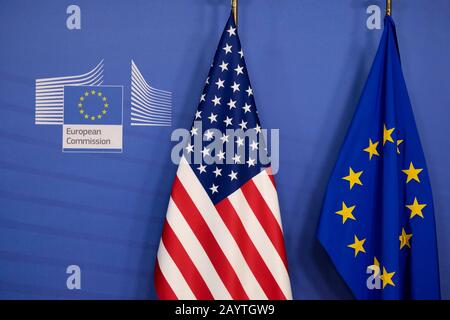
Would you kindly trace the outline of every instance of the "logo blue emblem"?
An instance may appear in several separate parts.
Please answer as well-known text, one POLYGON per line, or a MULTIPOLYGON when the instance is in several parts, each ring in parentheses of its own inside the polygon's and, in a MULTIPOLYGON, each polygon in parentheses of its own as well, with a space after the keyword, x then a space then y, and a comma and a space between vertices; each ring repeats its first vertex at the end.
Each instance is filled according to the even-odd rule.
POLYGON ((63 132, 63 152, 122 152, 123 111, 123 90, 122 86, 64 86, 64 109, 63 132))

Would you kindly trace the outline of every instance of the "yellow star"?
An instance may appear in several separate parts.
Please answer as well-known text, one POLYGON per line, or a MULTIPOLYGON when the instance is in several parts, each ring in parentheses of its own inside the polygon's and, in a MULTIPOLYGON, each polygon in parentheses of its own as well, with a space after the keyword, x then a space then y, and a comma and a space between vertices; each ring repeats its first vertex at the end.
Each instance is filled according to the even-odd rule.
POLYGON ((84 110, 82 108, 79 112, 81 113, 79 114, 83 114, 84 112, 84 110))
POLYGON ((366 253, 366 252, 363 246, 366 240, 366 239, 359 240, 355 234, 354 237, 354 243, 351 244, 346 247, 348 247, 354 249, 354 256, 356 257, 359 252, 361 252, 366 253))
POLYGON ((405 141, 403 140, 397 140, 396 145, 397 143, 397 153, 400 154, 400 151, 399 146, 405 141))
POLYGON ((105 101, 108 99, 105 97, 103 97, 102 100, 105 101))
POLYGON ((104 105, 105 108, 108 108, 109 106, 108 102, 107 104, 106 102, 104 105))
POLYGON ((406 205, 407 208, 411 210, 410 220, 411 219, 417 215, 423 218, 424 218, 422 211, 422 209, 426 207, 428 205, 418 203, 417 199, 415 196, 414 201, 411 205, 406 205))
POLYGON ((84 119, 88 119, 89 117, 89 115, 87 113, 84 117, 86 118, 84 119))
POLYGON ((81 103, 79 103, 78 106, 80 108, 82 108, 83 104, 81 103))
POLYGON ((79 100, 82 101, 84 101, 84 97, 82 95, 79 100))
POLYGON ((395 129, 396 128, 388 129, 387 130, 386 125, 384 125, 383 140, 383 144, 384 146, 387 141, 394 143, 392 136, 391 136, 395 129))
POLYGON ((89 95, 89 92, 87 90, 84 95, 87 96, 89 95))
POLYGON ((410 239, 412 238, 413 234, 407 234, 404 228, 402 228, 402 232, 400 236, 399 235, 400 245, 400 251, 404 246, 408 246, 406 247, 411 248, 410 239))
POLYGON ((395 272, 388 273, 385 267, 383 267, 383 272, 380 278, 382 280, 383 284, 383 289, 388 285, 395 286, 394 282, 393 282, 392 278, 395 274, 395 272))
POLYGON ((419 176, 418 178, 419 173, 423 171, 423 169, 416 169, 411 161, 410 164, 409 169, 402 170, 406 175, 407 173, 407 182, 405 183, 409 183, 411 180, 415 180, 418 182, 420 182, 419 176))
POLYGON ((95 120, 95 116, 93 116, 92 115, 91 120, 95 120))
POLYGON ((363 185, 361 181, 360 182, 360 177, 363 172, 364 171, 357 172, 355 173, 350 166, 349 171, 349 175, 342 178, 343 179, 349 181, 350 185, 350 189, 352 189, 355 184, 363 185))
POLYGON ((102 115, 98 114, 100 115, 97 115, 97 118, 100 119, 102 118, 102 115))
POLYGON ((107 111, 106 110, 102 110, 102 113, 105 114, 106 114, 107 111))
POLYGON ((336 212, 335 213, 341 216, 342 216, 342 223, 344 224, 348 218, 349 219, 356 220, 352 213, 356 206, 347 207, 345 203, 343 201, 342 204, 342 210, 340 210, 336 212))
POLYGON ((98 92, 97 94, 98 96, 102 96, 102 92, 98 92))
POLYGON ((93 95, 95 95, 96 91, 94 90, 92 90, 91 93, 93 95))
POLYGON ((379 142, 377 142, 373 143, 371 139, 369 139, 369 145, 366 149, 362 150, 369 153, 369 159, 371 160, 373 156, 374 155, 379 156, 379 154, 377 150, 377 145, 378 147, 379 142))

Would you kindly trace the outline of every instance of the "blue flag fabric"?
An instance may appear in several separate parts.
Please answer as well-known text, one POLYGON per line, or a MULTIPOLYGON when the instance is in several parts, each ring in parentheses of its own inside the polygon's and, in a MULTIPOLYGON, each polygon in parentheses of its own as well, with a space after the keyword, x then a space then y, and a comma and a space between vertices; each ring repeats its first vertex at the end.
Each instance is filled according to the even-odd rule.
POLYGON ((432 193, 425 161, 402 71, 394 22, 390 16, 386 16, 383 35, 371 70, 358 106, 328 185, 318 229, 318 239, 331 258, 337 270, 358 299, 440 299, 438 260, 432 193))

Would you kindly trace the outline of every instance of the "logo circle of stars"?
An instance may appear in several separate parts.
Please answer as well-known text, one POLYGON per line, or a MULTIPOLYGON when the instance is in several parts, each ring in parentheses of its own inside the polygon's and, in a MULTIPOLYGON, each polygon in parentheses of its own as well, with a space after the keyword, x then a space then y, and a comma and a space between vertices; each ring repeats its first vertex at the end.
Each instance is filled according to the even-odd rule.
MULTIPOLYGON (((380 144, 382 143, 382 150, 390 144, 394 145, 396 154, 401 154, 400 148, 404 141, 400 139, 394 139, 392 135, 394 134, 395 128, 389 128, 384 124, 383 131, 383 137, 382 141, 374 141, 369 138, 368 145, 363 151, 367 153, 369 162, 382 155, 383 150, 379 151, 380 144)), ((376 257, 374 257, 374 264, 368 267, 374 270, 378 270, 380 279, 383 283, 382 288, 389 286, 395 287, 394 278, 396 271, 388 272, 385 266, 381 267, 380 263, 376 257)), ((362 180, 364 171, 358 171, 349 165, 348 174, 341 179, 346 181, 348 190, 352 190, 357 186, 361 188, 365 186, 362 180)), ((353 204, 349 204, 342 201, 340 210, 333 212, 342 219, 342 224, 346 224, 349 221, 357 221, 357 216, 354 211, 357 205, 353 204)), ((427 204, 419 202, 418 198, 415 195, 411 204, 406 203, 405 206, 409 211, 409 220, 417 217, 424 219, 423 209, 427 207, 427 204)), ((413 162, 409 160, 409 167, 401 170, 406 176, 405 183, 421 183, 420 176, 424 168, 416 168, 413 162)), ((353 242, 346 246, 353 250, 354 257, 357 258, 359 254, 366 254, 365 246, 366 238, 361 237, 361 239, 355 234, 353 234, 353 242)), ((398 237, 400 243, 399 250, 404 250, 411 249, 411 241, 413 237, 413 233, 408 233, 404 226, 401 231, 398 237)))
POLYGON ((102 117, 106 115, 108 111, 109 106, 107 97, 103 95, 104 94, 100 91, 92 90, 91 91, 87 91, 79 98, 78 107, 80 115, 86 120, 90 120, 93 121, 102 119, 102 117), (93 97, 99 99, 103 105, 102 109, 99 113, 95 114, 88 114, 86 111, 85 106, 85 102, 88 97, 93 97))

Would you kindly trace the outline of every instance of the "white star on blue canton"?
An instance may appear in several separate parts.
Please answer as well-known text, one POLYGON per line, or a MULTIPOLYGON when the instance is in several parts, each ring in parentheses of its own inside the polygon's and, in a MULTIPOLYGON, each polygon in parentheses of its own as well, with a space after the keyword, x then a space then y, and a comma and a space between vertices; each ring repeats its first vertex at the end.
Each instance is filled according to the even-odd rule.
POLYGON ((206 166, 204 165, 198 165, 200 166, 196 169, 198 169, 201 175, 201 173, 206 173, 206 166))
POLYGON ((235 156, 231 159, 233 160, 235 164, 241 163, 241 159, 240 161, 241 156, 237 154, 235 154, 235 156))
POLYGON ((236 71, 237 75, 242 74, 244 74, 243 70, 243 66, 242 68, 238 63, 238 65, 234 70, 236 71))
POLYGON ((220 151, 217 155, 218 159, 220 160, 224 160, 225 158, 225 151, 224 153, 221 149, 220 151))
POLYGON ((230 97, 230 101, 226 104, 228 105, 230 110, 234 108, 236 108, 236 102, 238 101, 234 100, 233 101, 230 97))
POLYGON ((222 72, 224 72, 226 69, 228 72, 228 67, 229 63, 225 63, 223 60, 221 65, 218 66, 220 67, 222 72))
POLYGON ((221 101, 221 97, 217 97, 215 94, 214 99, 212 99, 212 101, 214 104, 214 106, 219 105, 221 104, 220 99, 221 101))
POLYGON ((239 125, 240 126, 242 130, 247 129, 247 123, 249 122, 244 122, 244 121, 243 119, 239 125))
POLYGON ((222 142, 223 143, 229 142, 228 137, 229 139, 229 135, 226 135, 224 133, 220 139, 222 142))
POLYGON ((236 180, 237 180, 237 172, 234 172, 232 169, 231 172, 228 176, 230 177, 231 181, 236 180))
POLYGON ((209 141, 213 138, 213 132, 209 130, 207 130, 204 135, 208 142, 209 141))
POLYGON ((224 83, 225 81, 220 79, 220 77, 217 82, 214 84, 216 84, 218 89, 222 88, 224 87, 224 83))
POLYGON ((217 177, 223 175, 221 173, 222 169, 219 169, 217 166, 216 168, 213 172, 215 175, 217 177))
POLYGON ((236 28, 235 28, 231 26, 230 27, 227 31, 229 33, 229 37, 234 36, 232 35, 236 35, 236 28))
POLYGON ((240 84, 237 83, 235 81, 231 87, 233 89, 233 93, 237 92, 235 91, 240 91, 240 84))
POLYGON ((211 115, 207 118, 209 119, 211 123, 216 122, 217 122, 217 114, 211 113, 211 115))
POLYGON ((232 53, 232 46, 227 43, 225 47, 223 49, 225 52, 225 54, 232 53))
POLYGON ((213 184, 211 188, 208 188, 211 190, 212 194, 219 192, 218 191, 218 186, 217 186, 213 184))
POLYGON ((226 124, 227 128, 228 126, 232 126, 232 121, 233 119, 228 117, 228 115, 224 121, 222 121, 226 124))
POLYGON ((246 103, 245 102, 245 105, 246 106, 242 107, 244 111, 244 113, 250 112, 251 105, 250 105, 246 103))

